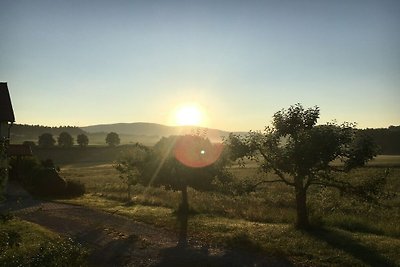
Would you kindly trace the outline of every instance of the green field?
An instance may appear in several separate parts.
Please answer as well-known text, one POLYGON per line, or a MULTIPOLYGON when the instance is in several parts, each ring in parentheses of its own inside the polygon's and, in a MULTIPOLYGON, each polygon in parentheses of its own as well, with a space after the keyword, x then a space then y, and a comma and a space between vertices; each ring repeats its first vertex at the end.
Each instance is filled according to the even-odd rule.
MULTIPOLYGON (((339 192, 327 188, 310 190, 309 199, 310 217, 317 230, 308 233, 296 231, 292 226, 296 216, 292 189, 280 184, 272 184, 253 193, 232 195, 212 192, 189 191, 189 201, 194 213, 189 220, 189 236, 222 245, 262 251, 287 258, 297 266, 400 266, 400 197, 398 193, 400 189, 400 168, 392 166, 400 166, 400 156, 380 156, 368 166, 352 173, 352 178, 361 179, 366 176, 381 175, 387 167, 391 167, 385 190, 391 193, 394 197, 380 200, 380 205, 358 201, 350 197, 340 196, 339 192)), ((90 206, 125 215, 138 220, 176 231, 178 226, 174 212, 177 208, 180 200, 180 193, 159 188, 136 186, 128 206, 126 187, 120 180, 111 163, 96 164, 95 163, 61 165, 61 175, 66 178, 81 181, 86 185, 87 194, 80 198, 67 201, 90 206)), ((238 180, 258 179, 262 176, 252 164, 245 169, 234 166, 230 169, 238 180)))

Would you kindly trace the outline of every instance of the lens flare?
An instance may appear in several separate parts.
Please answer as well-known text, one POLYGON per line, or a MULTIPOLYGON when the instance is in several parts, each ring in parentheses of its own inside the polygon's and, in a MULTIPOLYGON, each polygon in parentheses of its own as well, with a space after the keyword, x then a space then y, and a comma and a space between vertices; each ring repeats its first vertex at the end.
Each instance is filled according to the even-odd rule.
POLYGON ((213 144, 208 140, 198 136, 192 135, 186 135, 179 138, 176 143, 174 149, 174 155, 177 160, 184 165, 190 167, 195 168, 199 168, 208 166, 212 164, 217 161, 220 156, 222 152, 223 148, 222 144, 213 144))

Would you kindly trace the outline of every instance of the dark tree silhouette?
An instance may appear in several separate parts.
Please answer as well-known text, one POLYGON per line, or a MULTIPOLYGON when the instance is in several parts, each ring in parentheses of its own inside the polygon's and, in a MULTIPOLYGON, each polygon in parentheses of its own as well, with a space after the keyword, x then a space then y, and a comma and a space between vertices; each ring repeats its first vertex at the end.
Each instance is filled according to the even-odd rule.
POLYGON ((38 139, 38 143, 39 147, 45 148, 54 147, 55 143, 56 143, 55 139, 54 139, 52 134, 48 133, 44 133, 40 135, 38 139))
POLYGON ((77 142, 80 147, 84 147, 88 146, 89 140, 87 136, 88 135, 83 134, 79 134, 77 137, 77 142))
POLYGON ((106 139, 106 143, 110 146, 116 146, 120 144, 120 139, 118 134, 114 132, 111 132, 107 134, 106 139))
POLYGON ((307 205, 307 191, 311 185, 330 186, 335 187, 345 192, 364 197, 370 197, 375 193, 377 188, 387 176, 383 176, 369 181, 368 186, 351 184, 349 179, 342 180, 343 175, 339 176, 335 173, 348 173, 351 169, 362 166, 376 155, 376 147, 371 140, 361 135, 357 135, 353 124, 346 123, 341 125, 331 123, 324 125, 316 125, 320 112, 318 107, 310 108, 306 110, 298 104, 275 113, 273 117, 272 127, 266 127, 265 132, 250 132, 245 136, 231 134, 226 143, 230 146, 232 159, 247 157, 258 162, 262 171, 267 172, 273 171, 278 177, 274 180, 266 180, 257 184, 281 182, 289 186, 294 187, 297 210, 297 217, 296 226, 300 229, 307 229, 309 225, 307 205), (343 162, 343 166, 335 166, 330 163, 337 158, 343 162))
POLYGON ((222 153, 223 145, 213 144, 207 139, 200 136, 192 135, 184 136, 172 136, 168 138, 163 137, 153 148, 150 154, 144 175, 145 180, 153 186, 157 186, 161 185, 168 189, 176 190, 181 192, 181 202, 178 208, 177 213, 178 219, 181 224, 179 242, 179 246, 185 246, 187 239, 187 223, 189 212, 188 187, 204 191, 213 189, 213 182, 216 179, 224 180, 229 175, 225 169, 226 162, 221 155, 226 155, 222 153))
POLYGON ((73 139, 71 135, 67 132, 61 132, 57 140, 60 147, 65 147, 63 148, 72 147, 73 145, 73 139))

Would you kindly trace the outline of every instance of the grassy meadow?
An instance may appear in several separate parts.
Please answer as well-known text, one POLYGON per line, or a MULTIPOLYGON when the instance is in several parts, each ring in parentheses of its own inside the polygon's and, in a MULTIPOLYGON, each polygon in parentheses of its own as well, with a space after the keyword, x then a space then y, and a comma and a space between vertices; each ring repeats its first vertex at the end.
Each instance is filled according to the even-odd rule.
MULTIPOLYGON (((297 266, 400 266, 400 198, 398 194, 400 187, 400 156, 380 156, 366 167, 352 172, 352 179, 362 179, 367 176, 380 175, 390 166, 390 171, 385 189, 393 197, 381 199, 379 204, 358 201, 350 197, 342 196, 335 190, 327 188, 310 188, 308 198, 311 220, 316 230, 309 232, 296 231, 293 226, 296 214, 294 200, 293 189, 279 183, 274 183, 247 194, 227 194, 215 192, 201 192, 189 189, 189 200, 193 213, 189 219, 189 237, 206 240, 215 244, 271 253, 288 260, 297 266)), ((93 207, 128 216, 136 220, 152 224, 175 231, 179 228, 174 212, 177 208, 180 200, 180 193, 159 188, 134 186, 131 200, 127 198, 127 190, 111 163, 95 164, 91 163, 61 165, 61 175, 65 178, 80 181, 85 184, 87 193, 82 197, 66 201, 93 207)), ((231 169, 238 181, 245 181, 249 179, 262 179, 264 174, 260 173, 254 165, 248 165, 245 169, 234 165, 231 169)))

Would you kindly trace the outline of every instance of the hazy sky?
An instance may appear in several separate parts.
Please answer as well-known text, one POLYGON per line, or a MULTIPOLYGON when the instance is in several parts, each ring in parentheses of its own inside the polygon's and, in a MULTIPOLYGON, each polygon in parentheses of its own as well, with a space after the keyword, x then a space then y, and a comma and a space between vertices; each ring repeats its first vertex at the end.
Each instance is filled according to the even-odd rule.
POLYGON ((183 1, 153 0, 133 1, 37 0, 33 1, 0 0, 0 81, 8 82, 17 122, 30 124, 83 126, 92 124, 143 121, 173 125, 171 114, 175 107, 185 102, 197 103, 206 111, 208 119, 203 126, 228 130, 240 130, 261 129, 271 122, 272 115, 277 111, 299 102, 307 107, 317 105, 321 108, 321 123, 332 120, 357 122, 360 128, 400 125, 400 1, 302 0, 250 1, 183 1))

